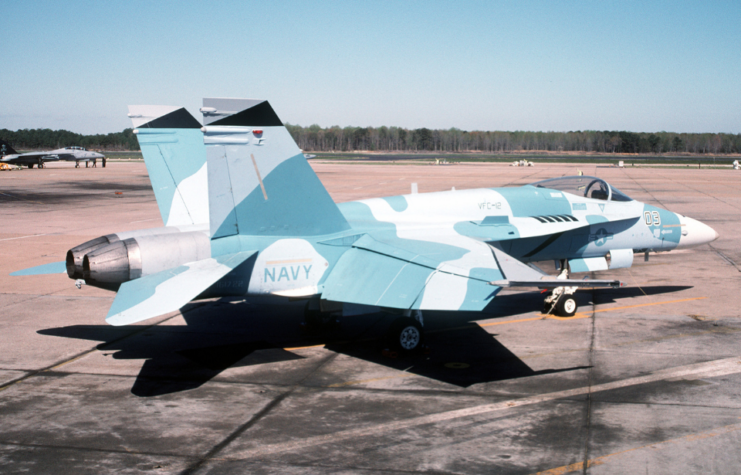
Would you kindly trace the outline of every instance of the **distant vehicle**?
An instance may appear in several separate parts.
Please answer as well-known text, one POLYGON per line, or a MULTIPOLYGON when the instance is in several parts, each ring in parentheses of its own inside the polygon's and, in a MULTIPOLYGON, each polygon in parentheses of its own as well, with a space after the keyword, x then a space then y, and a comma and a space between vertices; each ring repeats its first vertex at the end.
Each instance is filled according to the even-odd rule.
POLYGON ((0 152, 2 156, 0 163, 12 164, 22 166, 44 168, 45 162, 56 161, 72 161, 76 162, 76 168, 79 167, 80 162, 85 162, 87 168, 91 160, 96 167, 98 159, 102 159, 105 168, 105 157, 103 154, 86 150, 84 147, 74 146, 67 147, 45 152, 31 152, 21 154, 17 152, 6 142, 0 140, 0 152))
POLYGON ((0 163, 0 171, 18 170, 22 169, 21 168, 15 165, 13 165, 5 163, 0 163))

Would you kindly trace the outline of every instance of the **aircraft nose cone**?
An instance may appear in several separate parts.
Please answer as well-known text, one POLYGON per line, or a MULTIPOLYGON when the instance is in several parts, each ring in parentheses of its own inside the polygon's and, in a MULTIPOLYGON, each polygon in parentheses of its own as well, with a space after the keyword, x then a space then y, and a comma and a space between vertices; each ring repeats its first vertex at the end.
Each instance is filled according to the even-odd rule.
POLYGON ((715 230, 699 221, 685 217, 682 235, 679 245, 683 247, 690 247, 709 243, 718 239, 719 235, 715 230))

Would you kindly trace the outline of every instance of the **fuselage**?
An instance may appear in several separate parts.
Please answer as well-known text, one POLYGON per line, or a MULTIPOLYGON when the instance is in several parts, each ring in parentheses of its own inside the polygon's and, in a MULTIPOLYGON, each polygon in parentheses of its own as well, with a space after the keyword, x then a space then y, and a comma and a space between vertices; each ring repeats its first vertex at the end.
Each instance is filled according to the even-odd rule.
POLYGON ((334 235, 283 239, 276 237, 240 236, 242 249, 262 249, 249 267, 229 275, 210 290, 208 295, 229 294, 302 296, 321 293, 322 283, 337 261, 360 236, 368 235, 378 242, 452 265, 476 263, 483 268, 496 268, 489 246, 494 245, 522 262, 552 260, 601 259, 611 253, 664 251, 706 243, 718 238, 715 231, 696 220, 634 200, 617 201, 580 196, 554 189, 527 186, 516 188, 502 188, 450 191, 379 198, 338 204, 340 210, 351 226, 350 230, 334 235), (427 254, 425 247, 429 243, 436 244, 433 255, 427 254), (462 242, 461 235, 471 238, 462 242))
MULTIPOLYGON (((488 280, 497 280, 499 268, 491 250, 493 245, 519 261, 566 260, 578 272, 583 263, 603 263, 603 270, 608 268, 606 256, 611 255, 617 267, 617 256, 630 257, 618 267, 630 267, 634 252, 664 251, 707 243, 718 237, 714 230, 698 221, 627 197, 600 180, 603 191, 566 192, 563 187, 547 188, 548 182, 520 187, 462 190, 377 198, 337 204, 350 229, 335 234, 298 237, 243 235, 228 237, 230 252, 257 250, 256 254, 205 291, 200 297, 275 295, 287 297, 308 297, 321 294, 323 283, 345 253, 361 239, 375 243, 368 250, 413 261, 417 260, 443 268, 467 269, 488 280)), ((209 228, 206 224, 180 228, 164 228, 129 232, 111 239, 111 250, 119 253, 128 246, 130 264, 131 279, 178 265, 176 256, 188 253, 172 250, 193 243, 192 255, 217 255, 214 242, 208 239, 209 228)), ((431 295, 451 290, 430 288, 431 295)))

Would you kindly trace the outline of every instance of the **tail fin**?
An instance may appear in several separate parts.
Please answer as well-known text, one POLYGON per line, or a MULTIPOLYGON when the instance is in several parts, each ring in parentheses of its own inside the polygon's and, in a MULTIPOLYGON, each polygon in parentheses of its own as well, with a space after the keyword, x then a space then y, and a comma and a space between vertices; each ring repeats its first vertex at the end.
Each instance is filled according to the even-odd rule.
POLYGON ((208 160, 209 210, 212 239, 233 235, 302 236, 329 234, 349 229, 349 225, 312 169, 301 151, 268 102, 261 100, 207 98, 203 100, 204 134, 208 160))
POLYGON ((0 140, 0 156, 11 155, 17 154, 18 152, 13 149, 10 145, 10 144, 3 140, 0 140))
POLYGON ((129 115, 134 126, 162 218, 166 226, 205 224, 209 223, 208 212, 208 181, 206 167, 206 155, 200 123, 185 109, 177 107, 144 105, 146 106, 129 106, 129 115))

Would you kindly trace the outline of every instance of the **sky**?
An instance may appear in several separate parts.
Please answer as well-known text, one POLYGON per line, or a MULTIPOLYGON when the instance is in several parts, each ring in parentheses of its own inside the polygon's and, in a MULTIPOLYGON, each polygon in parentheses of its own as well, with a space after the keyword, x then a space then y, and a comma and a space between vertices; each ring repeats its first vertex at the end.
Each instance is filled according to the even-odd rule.
POLYGON ((408 128, 532 131, 606 130, 741 133, 741 2, 737 1, 466 1, 209 1, 0 1, 3 26, 0 35, 0 129, 52 128, 87 134, 117 132, 131 126, 127 113, 127 104, 185 105, 198 120, 202 97, 237 97, 267 99, 284 122, 308 126, 398 126, 408 128))

